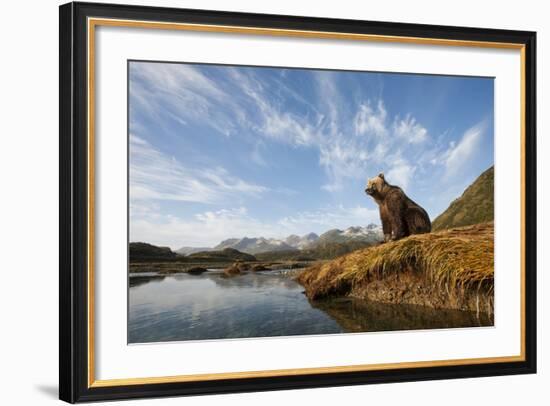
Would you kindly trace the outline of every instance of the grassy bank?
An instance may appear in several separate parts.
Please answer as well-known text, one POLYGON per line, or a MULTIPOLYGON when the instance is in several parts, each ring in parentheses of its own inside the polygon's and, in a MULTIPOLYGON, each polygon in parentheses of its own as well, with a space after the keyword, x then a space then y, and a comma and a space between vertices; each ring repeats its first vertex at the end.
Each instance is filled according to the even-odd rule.
POLYGON ((297 279, 305 288, 306 294, 312 300, 341 296, 353 296, 381 302, 418 304, 438 308, 461 309, 493 313, 494 261, 494 228, 492 222, 427 234, 411 236, 401 240, 359 250, 324 264, 318 264, 304 270, 297 279))

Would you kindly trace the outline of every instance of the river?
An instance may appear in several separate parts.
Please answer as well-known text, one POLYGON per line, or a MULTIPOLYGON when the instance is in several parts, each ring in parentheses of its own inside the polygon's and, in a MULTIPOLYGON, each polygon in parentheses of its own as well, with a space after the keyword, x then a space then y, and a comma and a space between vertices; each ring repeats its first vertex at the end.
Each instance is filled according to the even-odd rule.
POLYGON ((489 326, 494 323, 489 317, 469 312, 454 310, 435 310, 421 306, 372 303, 357 299, 343 298, 311 303, 303 293, 303 287, 293 280, 287 271, 271 271, 250 273, 229 277, 218 271, 210 271, 199 275, 180 274, 169 276, 130 276, 129 283, 128 343, 141 343, 232 338, 283 336, 400 330, 489 326))

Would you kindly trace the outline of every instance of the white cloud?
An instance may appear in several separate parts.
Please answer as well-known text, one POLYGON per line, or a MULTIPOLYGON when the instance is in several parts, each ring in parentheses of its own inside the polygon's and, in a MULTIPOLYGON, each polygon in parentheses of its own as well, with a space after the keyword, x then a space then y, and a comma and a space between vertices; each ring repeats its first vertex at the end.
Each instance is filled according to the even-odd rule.
POLYGON ((319 164, 324 168, 327 173, 329 182, 322 186, 323 189, 330 192, 335 192, 341 189, 344 179, 349 178, 355 178, 364 176, 366 162, 368 155, 366 149, 366 145, 362 145, 355 140, 338 135, 331 138, 330 142, 319 145, 319 164))
POLYGON ((250 156, 250 158, 253 162, 259 166, 265 167, 269 166, 268 162, 264 157, 262 151, 263 147, 263 143, 256 143, 250 156))
MULTIPOLYGON (((193 120, 200 121, 209 125, 222 134, 229 135, 235 130, 235 119, 241 117, 240 110, 233 105, 231 96, 214 81, 210 79, 191 65, 163 63, 134 62, 130 64, 130 108, 135 109, 134 103, 138 104, 149 114, 157 118, 164 114, 183 125, 193 120), (227 112, 229 106, 231 113, 227 112)), ((156 119, 157 123, 163 121, 156 119)), ((134 120, 137 115, 133 114, 134 120)))
POLYGON ((227 95, 220 89, 216 83, 197 70, 191 65, 175 63, 158 63, 138 62, 130 64, 131 76, 143 79, 148 83, 147 89, 154 93, 156 92, 175 95, 183 101, 192 100, 196 102, 199 100, 203 101, 205 105, 209 103, 206 97, 219 98, 227 95), (185 88, 185 92, 180 91, 185 88))
POLYGON ((380 137, 386 136, 388 133, 386 122, 387 112, 382 100, 378 100, 376 107, 372 108, 370 101, 367 102, 360 105, 354 120, 354 124, 355 134, 360 135, 374 135, 380 137))
POLYGON ((278 222, 284 229, 294 234, 298 234, 310 231, 321 233, 334 228, 344 229, 353 226, 366 225, 370 223, 380 223, 379 214, 378 210, 360 206, 352 207, 345 207, 341 205, 334 207, 329 207, 313 211, 306 211, 297 213, 292 216, 288 216, 282 219, 278 222))
MULTIPOLYGON (((315 75, 319 96, 319 107, 313 107, 291 89, 284 90, 287 94, 294 95, 294 99, 307 107, 311 114, 302 115, 285 112, 286 105, 278 106, 277 101, 267 83, 260 81, 251 74, 247 74, 235 69, 230 69, 230 74, 239 84, 241 90, 249 98, 248 103, 252 102, 258 113, 257 117, 251 115, 250 120, 257 122, 253 127, 261 136, 299 148, 315 148, 319 154, 319 164, 326 172, 328 181, 322 188, 328 191, 335 191, 341 188, 342 181, 347 178, 355 178, 364 174, 364 167, 367 154, 366 141, 350 140, 343 132, 348 124, 341 122, 341 97, 338 92, 333 76, 326 72, 315 75)), ((379 101, 377 105, 377 114, 386 114, 383 102, 379 101)), ((255 152, 252 157, 255 163, 262 164, 255 152)), ((277 82, 277 87, 281 86, 281 82, 277 82)))
POLYGON ((403 157, 419 151, 417 145, 429 139, 428 130, 409 114, 402 118, 395 116, 391 122, 388 118, 388 113, 382 99, 378 99, 375 103, 369 100, 360 104, 354 118, 353 125, 353 130, 357 137, 333 137, 332 142, 324 147, 320 147, 321 165, 325 165, 330 182, 323 186, 325 190, 333 192, 340 190, 342 180, 348 177, 363 177, 370 172, 377 173, 385 169, 396 184, 405 188, 409 186, 414 174, 416 167, 403 157))
POLYGON ((266 225, 250 217, 244 207, 233 209, 225 209, 201 213, 190 219, 186 219, 174 216, 165 216, 155 219, 150 217, 134 218, 130 224, 130 241, 146 241, 156 245, 165 245, 175 249, 185 246, 214 246, 226 238, 237 237, 267 235, 271 229, 266 225))
MULTIPOLYGON (((131 94, 136 94, 136 102, 144 104, 151 114, 162 114, 163 110, 173 119, 184 126, 194 120, 206 123, 224 135, 239 135, 248 139, 251 146, 250 154, 251 162, 265 167, 267 162, 258 147, 259 139, 267 139, 299 148, 315 149, 319 157, 319 165, 326 174, 326 181, 321 188, 329 192, 336 192, 341 190, 346 180, 363 178, 370 173, 375 173, 388 168, 389 157, 395 155, 400 156, 404 146, 408 143, 407 157, 414 147, 429 138, 427 129, 410 114, 404 118, 390 117, 382 98, 366 99, 356 104, 347 104, 348 98, 340 94, 336 76, 330 72, 315 72, 313 76, 317 97, 313 102, 279 79, 267 80, 250 70, 228 68, 222 79, 213 80, 191 65, 171 64, 137 63, 131 65, 135 76, 131 84, 131 94), (302 107, 289 111, 288 98, 302 107)), ((197 185, 200 199, 212 200, 211 189, 203 190, 197 185)), ((409 180, 402 165, 393 172, 401 179, 409 180)), ((144 190, 136 185, 135 192, 145 196, 152 190, 144 190)), ((188 195, 185 190, 178 194, 188 195)), ((246 189, 247 184, 240 184, 246 189)))
POLYGON ((417 120, 408 113, 405 118, 401 119, 398 117, 395 118, 393 126, 393 133, 398 137, 404 139, 408 142, 413 144, 422 143, 428 139, 428 131, 420 124, 416 121, 417 120))
POLYGON ((337 134, 341 126, 341 109, 343 106, 343 102, 337 86, 334 74, 331 72, 323 71, 325 72, 316 72, 315 77, 317 84, 317 89, 320 107, 323 111, 323 116, 325 119, 323 125, 326 126, 331 135, 337 134))
POLYGON ((468 163, 470 158, 476 151, 479 147, 481 139, 486 129, 487 125, 486 121, 483 120, 467 130, 462 137, 456 146, 453 141, 444 155, 444 161, 446 169, 446 175, 451 176, 455 174, 468 163))
POLYGON ((401 187, 406 191, 415 173, 416 167, 410 164, 406 161, 401 158, 396 161, 389 171, 385 174, 385 178, 390 184, 394 184, 401 187))
POLYGON ((129 209, 130 217, 138 217, 159 218, 161 217, 160 212, 160 205, 149 201, 139 200, 131 200, 129 204, 129 209))
MULTIPOLYGON (((318 141, 317 126, 309 121, 307 117, 292 114, 281 107, 277 106, 275 94, 266 87, 267 85, 258 80, 251 74, 246 74, 236 69, 232 69, 228 71, 242 94, 238 97, 239 105, 235 107, 242 111, 249 111, 247 118, 249 128, 256 132, 261 136, 269 138, 297 147, 310 146, 318 141)), ((278 80, 277 87, 284 90, 294 96, 295 91, 282 85, 278 80)), ((294 99, 305 104, 303 97, 294 99)))
POLYGON ((289 113, 280 113, 271 108, 266 107, 264 111, 264 119, 263 132, 267 135, 286 142, 296 146, 308 146, 313 144, 318 139, 315 128, 314 128, 308 123, 298 119, 289 113))
POLYGON ((130 223, 130 241, 144 241, 157 245, 169 246, 174 249, 184 246, 214 246, 223 240, 229 238, 255 237, 278 238, 284 238, 292 233, 300 235, 310 232, 322 233, 333 228, 343 229, 351 226, 364 225, 374 222, 379 223, 378 210, 364 207, 351 207, 335 206, 312 211, 299 212, 295 215, 268 222, 259 220, 249 215, 247 208, 243 207, 202 212, 188 219, 166 215, 160 215, 156 217, 136 215, 130 223))
POLYGON ((256 197, 267 191, 265 187, 253 184, 233 176, 222 167, 191 169, 186 167, 176 159, 157 150, 143 139, 132 134, 130 134, 130 196, 132 200, 170 200, 207 203, 221 202, 231 196, 238 197, 243 195, 256 197))

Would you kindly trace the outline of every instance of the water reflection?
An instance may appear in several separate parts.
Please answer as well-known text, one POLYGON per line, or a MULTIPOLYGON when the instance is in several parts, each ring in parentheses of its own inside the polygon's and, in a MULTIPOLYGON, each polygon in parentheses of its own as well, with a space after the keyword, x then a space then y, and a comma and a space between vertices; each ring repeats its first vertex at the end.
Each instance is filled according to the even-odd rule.
POLYGON ((228 277, 219 272, 208 272, 201 275, 180 275, 155 277, 150 275, 130 278, 129 307, 129 343, 211 339, 278 336, 407 329, 475 326, 492 324, 492 320, 480 319, 468 312, 427 309, 421 306, 385 305, 350 299, 342 299, 310 303, 303 293, 303 287, 282 272, 270 271, 228 277))
POLYGON ((382 331, 424 329, 471 327, 489 326, 493 325, 493 317, 483 313, 477 314, 473 312, 448 309, 435 309, 425 306, 402 304, 385 304, 350 298, 344 298, 327 301, 320 301, 311 303, 314 308, 321 309, 339 323, 346 332, 382 331))
POLYGON ((129 284, 130 288, 150 283, 155 283, 162 282, 165 278, 165 276, 147 275, 138 275, 140 276, 135 276, 130 278, 129 280, 129 284))
POLYGON ((233 276, 220 275, 221 277, 211 279, 221 288, 230 289, 269 289, 273 288, 278 290, 281 289, 287 289, 291 290, 296 289, 303 290, 300 285, 295 282, 291 277, 283 276, 280 271, 268 271, 266 272, 256 272, 243 275, 233 276))
POLYGON ((343 331, 335 320, 321 310, 312 308, 302 293, 303 288, 291 279, 274 273, 252 273, 229 278, 222 274, 209 272, 201 275, 181 275, 165 277, 162 281, 158 281, 135 285, 131 282, 129 300, 129 342, 134 343, 165 341, 274 336, 304 334, 338 333, 343 331))

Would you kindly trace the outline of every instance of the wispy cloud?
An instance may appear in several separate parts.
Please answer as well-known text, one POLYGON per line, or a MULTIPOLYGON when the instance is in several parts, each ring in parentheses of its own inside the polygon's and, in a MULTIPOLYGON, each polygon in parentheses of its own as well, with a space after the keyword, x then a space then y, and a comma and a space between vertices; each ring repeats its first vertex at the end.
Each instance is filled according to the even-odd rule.
POLYGON ((404 160, 400 159, 395 162, 390 170, 386 173, 385 177, 392 183, 401 186, 406 192, 417 168, 404 160))
MULTIPOLYGON (((241 111, 248 112, 246 119, 249 129, 264 137, 295 146, 309 146, 315 143, 318 138, 317 133, 318 129, 316 125, 311 123, 308 118, 291 113, 288 109, 277 105, 277 100, 272 90, 264 83, 258 79, 251 73, 247 74, 233 68, 228 71, 236 86, 242 94, 237 98, 238 102, 237 108, 241 111)), ((286 91, 299 102, 309 105, 303 98, 294 96, 295 91, 285 86, 277 80, 278 88, 286 91)))
POLYGON ((319 210, 299 212, 291 216, 288 216, 278 221, 278 224, 294 234, 298 234, 304 230, 312 230, 318 232, 322 232, 326 231, 330 228, 337 228, 344 229, 351 226, 364 225, 371 223, 379 223, 379 217, 378 210, 361 206, 349 207, 340 205, 325 207, 319 210))
POLYGON ((329 181, 321 187, 328 192, 335 192, 341 190, 343 183, 346 178, 364 177, 365 170, 368 155, 366 146, 362 146, 357 141, 340 136, 336 136, 328 142, 319 146, 319 163, 325 170, 329 181))
POLYGON ((355 126, 355 134, 360 135, 374 135, 380 137, 388 136, 388 129, 386 124, 387 112, 383 102, 380 98, 373 109, 370 100, 360 105, 357 113, 355 117, 354 128, 355 126))
POLYGON ((337 75, 332 72, 312 72, 312 81, 317 97, 315 101, 305 97, 279 78, 267 80, 261 78, 252 70, 227 67, 222 76, 215 79, 191 65, 142 63, 136 63, 132 65, 131 95, 136 95, 135 103, 144 105, 145 111, 155 115, 167 114, 182 125, 198 120, 227 136, 236 135, 250 137, 251 149, 250 160, 265 168, 266 162, 258 146, 260 138, 289 145, 295 148, 315 149, 319 157, 319 164, 326 174, 326 182, 321 188, 329 192, 338 192, 346 180, 364 178, 366 174, 385 170, 390 171, 395 165, 394 174, 403 173, 403 167, 412 164, 403 162, 406 158, 400 152, 404 142, 412 147, 429 140, 429 131, 410 114, 401 119, 398 115, 391 117, 382 98, 364 98, 353 104, 341 93, 337 75), (288 108, 288 99, 302 107, 292 109, 288 108), (393 163, 392 156, 399 158, 393 163))
POLYGON ((449 176, 455 175, 458 171, 466 165, 468 165, 469 160, 479 147, 481 139, 487 127, 487 121, 483 120, 467 130, 457 144, 451 143, 448 150, 444 153, 444 162, 446 169, 446 175, 449 176))
POLYGON ((383 99, 379 97, 374 99, 367 98, 354 105, 347 106, 349 111, 347 115, 341 111, 344 97, 340 93, 332 75, 323 75, 320 81, 321 104, 330 118, 327 125, 319 130, 324 135, 318 143, 320 157, 319 163, 326 170, 328 181, 322 188, 330 192, 337 192, 341 190, 346 179, 358 179, 386 169, 398 181, 409 182, 416 166, 409 162, 402 152, 405 148, 403 143, 410 144, 407 148, 408 152, 413 148, 429 139, 429 131, 410 114, 401 119, 398 115, 391 118, 383 99), (349 137, 351 132, 356 137, 349 137))
MULTIPOLYGON (((147 113, 157 118, 166 115, 184 125, 188 122, 197 121, 205 122, 222 134, 229 135, 235 130, 235 120, 240 116, 235 114, 239 109, 233 108, 231 112, 224 106, 231 105, 232 101, 230 94, 217 83, 191 65, 179 64, 165 64, 141 62, 130 64, 130 106, 135 109, 140 107, 147 113)), ((132 114, 132 117, 137 118, 140 114, 132 114)))
POLYGON ((393 131, 396 136, 404 140, 409 143, 416 144, 424 142, 428 139, 428 132, 426 128, 416 121, 417 120, 408 113, 403 120, 396 116, 393 126, 393 131))
POLYGON ((175 158, 156 149, 143 139, 131 133, 130 138, 130 195, 132 200, 171 200, 204 203, 216 203, 233 196, 238 197, 244 195, 250 197, 257 197, 268 190, 265 187, 248 182, 231 175, 223 167, 205 168, 188 168, 175 158))

